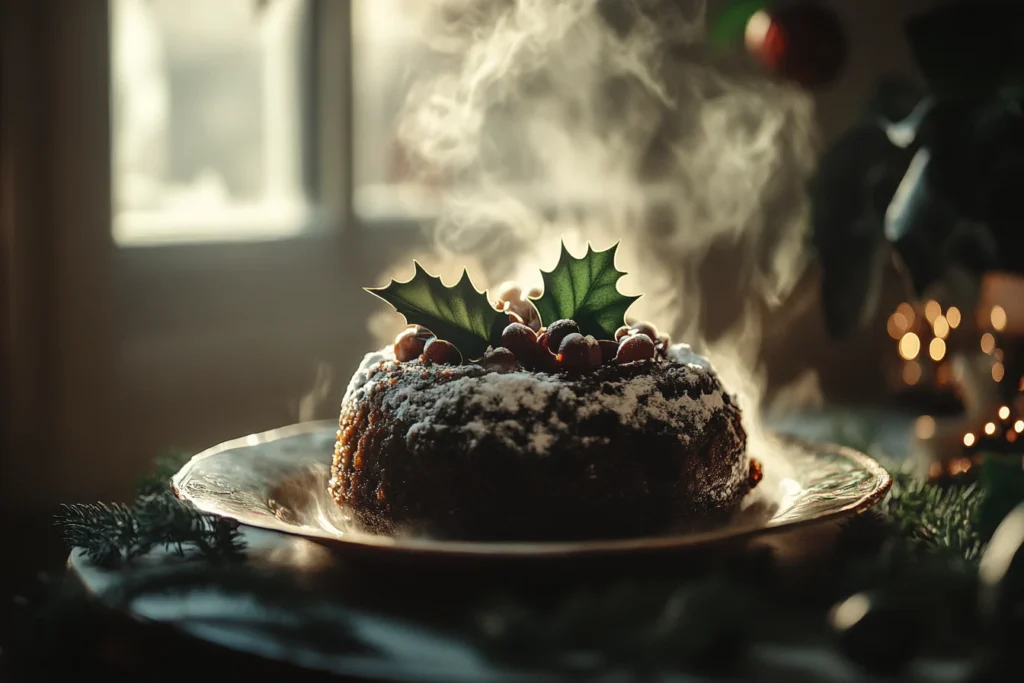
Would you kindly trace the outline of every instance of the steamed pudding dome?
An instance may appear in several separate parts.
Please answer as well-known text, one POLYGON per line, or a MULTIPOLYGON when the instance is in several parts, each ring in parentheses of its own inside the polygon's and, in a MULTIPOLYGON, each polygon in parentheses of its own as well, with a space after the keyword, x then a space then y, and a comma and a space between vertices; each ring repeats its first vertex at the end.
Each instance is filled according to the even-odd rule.
POLYGON ((364 528, 378 533, 423 535, 462 540, 574 540, 652 535, 730 515, 758 480, 759 466, 747 457, 740 411, 709 364, 683 343, 647 360, 603 364, 586 373, 550 373, 510 364, 510 351, 495 354, 501 361, 455 366, 421 360, 398 361, 392 348, 367 355, 346 391, 332 468, 331 494, 364 528))

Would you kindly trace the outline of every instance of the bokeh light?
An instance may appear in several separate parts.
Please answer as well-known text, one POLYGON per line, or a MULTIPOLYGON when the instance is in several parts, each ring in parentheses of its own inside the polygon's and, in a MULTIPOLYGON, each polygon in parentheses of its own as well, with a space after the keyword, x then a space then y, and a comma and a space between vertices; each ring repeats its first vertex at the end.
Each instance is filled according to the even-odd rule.
POLYGON ((904 364, 902 375, 904 382, 909 385, 915 385, 920 380, 922 373, 921 367, 917 361, 911 360, 904 364))
POLYGON ((905 315, 898 311, 890 316, 887 322, 887 333, 894 339, 900 339, 903 334, 909 330, 910 324, 905 315))
POLYGON ((1001 331, 1005 329, 1007 322, 1007 316, 1005 311, 999 304, 992 307, 990 315, 990 321, 994 330, 1001 331))
POLYGON ((985 332, 980 339, 980 346, 982 351, 987 354, 991 354, 995 347, 995 338, 991 333, 985 332))
POLYGON ((1001 382, 1005 374, 1005 368, 1001 362, 996 362, 992 367, 991 373, 993 380, 997 382, 1001 382))
POLYGON ((915 433, 918 438, 924 439, 928 439, 934 436, 936 429, 936 423, 933 417, 929 415, 923 415, 918 417, 915 424, 915 433))
POLYGON ((899 346, 899 350, 900 354, 904 359, 909 360, 916 358, 920 351, 921 344, 918 336, 911 332, 906 334, 900 339, 899 346))

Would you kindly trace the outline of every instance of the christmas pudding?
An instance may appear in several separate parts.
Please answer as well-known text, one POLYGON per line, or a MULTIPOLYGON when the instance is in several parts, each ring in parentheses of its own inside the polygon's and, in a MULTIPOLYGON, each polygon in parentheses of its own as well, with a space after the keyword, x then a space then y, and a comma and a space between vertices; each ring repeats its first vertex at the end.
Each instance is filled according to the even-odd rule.
POLYGON ((515 288, 506 288, 494 302, 475 290, 465 273, 453 288, 426 274, 417 263, 414 279, 371 291, 392 304, 411 324, 390 347, 367 355, 351 380, 343 400, 329 486, 330 495, 368 532, 478 541, 547 541, 621 538, 664 533, 722 519, 733 513, 761 477, 760 464, 748 457, 739 406, 723 388, 711 365, 684 344, 673 345, 649 323, 623 325, 625 312, 634 299, 618 294, 613 248, 575 259, 563 248, 561 261, 551 273, 543 273, 545 291, 524 296, 515 288))

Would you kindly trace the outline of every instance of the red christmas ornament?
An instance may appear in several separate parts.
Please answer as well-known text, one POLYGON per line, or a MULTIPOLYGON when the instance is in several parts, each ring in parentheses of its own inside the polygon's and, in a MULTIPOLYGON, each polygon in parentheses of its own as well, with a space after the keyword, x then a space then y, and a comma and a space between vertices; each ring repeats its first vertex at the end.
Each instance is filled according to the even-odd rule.
POLYGON ((845 62, 847 51, 846 37, 839 19, 828 9, 812 2, 797 2, 766 10, 761 10, 752 15, 746 26, 745 39, 747 51, 761 62, 772 73, 781 78, 793 81, 807 88, 817 88, 827 85, 835 79, 845 62))

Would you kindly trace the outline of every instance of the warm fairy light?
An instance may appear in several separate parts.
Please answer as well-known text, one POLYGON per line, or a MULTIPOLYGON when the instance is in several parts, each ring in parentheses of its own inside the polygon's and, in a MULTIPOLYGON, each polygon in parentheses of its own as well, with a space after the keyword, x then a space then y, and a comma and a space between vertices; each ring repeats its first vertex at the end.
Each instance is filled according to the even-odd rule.
POLYGON ((1018 437, 1018 433, 1011 430, 1006 433, 1006 438, 1009 443, 1015 443, 1018 437))
POLYGON ((961 474, 967 472, 972 466, 972 461, 968 458, 959 458, 949 462, 949 471, 951 475, 961 474))
POLYGON ((1000 362, 996 362, 992 367, 991 373, 993 380, 997 382, 1001 382, 1004 376, 1005 372, 1004 365, 1000 362))
POLYGON ((984 425, 984 430, 987 435, 993 435, 996 430, 996 426, 993 422, 989 422, 984 425))
POLYGON ((907 325, 908 329, 913 326, 916 316, 913 306, 905 301, 897 307, 896 312, 902 315, 907 321, 907 325))
POLYGON ((894 339, 898 339, 909 329, 910 325, 906 317, 901 313, 897 311, 890 316, 887 322, 887 333, 894 339))
POLYGON ((994 337, 991 333, 985 332, 980 339, 980 346, 982 351, 987 354, 991 353, 995 347, 995 341, 994 337))
POLYGON ((1005 420, 1009 417, 1010 413, 1010 408, 1004 405, 1000 407, 998 411, 998 415, 1001 420, 1005 420))
POLYGON ((1017 420, 1014 424, 1014 430, 1019 433, 1024 432, 1024 420, 1017 420))
POLYGON ((931 323, 941 315, 941 307, 937 301, 931 300, 926 303, 924 310, 925 316, 928 322, 931 323))
POLYGON ((958 327, 961 321, 961 314, 958 308, 954 306, 955 307, 950 307, 946 313, 945 317, 950 327, 954 329, 958 327))
POLYGON ((915 385, 920 380, 922 372, 919 364, 915 361, 909 361, 904 364, 902 375, 904 382, 909 385, 915 385))
POLYGON ((915 333, 910 332, 906 334, 900 339, 899 346, 899 350, 900 354, 904 359, 909 360, 916 358, 920 351, 920 340, 915 333))
POLYGON ((922 415, 916 420, 915 429, 916 436, 921 439, 929 439, 934 436, 936 429, 936 423, 933 417, 929 415, 922 415))
POLYGON ((945 317, 940 315, 933 323, 933 329, 935 336, 941 339, 945 339, 949 333, 950 327, 945 317))
POLYGON ((1024 392, 1024 377, 1022 377, 1019 383, 1018 387, 1018 391, 1023 392, 1024 392))
POLYGON ((1007 321, 1007 316, 1005 311, 999 304, 992 307, 990 314, 990 320, 993 328, 998 331, 1002 331, 1006 327, 1007 321))
POLYGON ((939 365, 936 371, 936 380, 939 385, 945 385, 949 383, 951 379, 951 374, 952 372, 948 364, 943 364, 939 365))
POLYGON ((975 442, 975 436, 969 432, 964 435, 963 440, 964 446, 971 447, 975 442))
POLYGON ((932 339, 929 345, 929 356, 935 361, 939 361, 945 356, 946 348, 945 342, 937 337, 932 339))
POLYGON ((999 348, 995 348, 992 353, 992 356, 998 361, 1003 361, 1003 357, 1004 355, 1003 350, 999 348))

